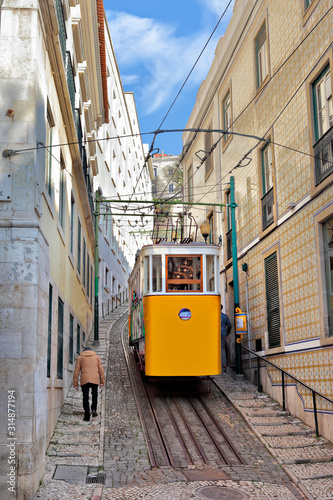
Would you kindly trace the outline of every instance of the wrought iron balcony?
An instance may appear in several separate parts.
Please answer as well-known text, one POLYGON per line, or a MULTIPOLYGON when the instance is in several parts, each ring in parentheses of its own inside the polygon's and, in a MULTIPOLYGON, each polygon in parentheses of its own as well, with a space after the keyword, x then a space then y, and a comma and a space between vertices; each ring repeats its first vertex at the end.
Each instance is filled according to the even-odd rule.
POLYGON ((331 127, 316 143, 313 147, 315 159, 315 182, 316 186, 322 182, 326 177, 333 173, 333 127, 331 127))
POLYGON ((76 130, 81 158, 82 160, 83 154, 83 150, 85 154, 85 150, 86 149, 82 148, 82 136, 83 138, 81 123, 79 108, 78 110, 76 107, 74 115, 75 121, 76 130))
POLYGON ((88 167, 87 160, 86 151, 84 146, 81 146, 80 150, 82 161, 82 165, 84 176, 86 186, 87 190, 89 204, 91 213, 94 222, 94 209, 93 190, 92 185, 88 172, 88 167))
POLYGON ((272 187, 261 199, 262 207, 262 216, 263 230, 264 230, 270 225, 274 222, 274 213, 273 209, 274 205, 274 192, 272 187))
POLYGON ((66 60, 66 40, 67 36, 66 31, 64 15, 63 10, 63 6, 61 0, 55 0, 57 16, 59 29, 59 38, 64 64, 66 60))
POLYGON ((66 53, 66 74, 67 82, 70 98, 73 114, 75 113, 75 87, 74 74, 71 59, 70 53, 68 50, 66 53))

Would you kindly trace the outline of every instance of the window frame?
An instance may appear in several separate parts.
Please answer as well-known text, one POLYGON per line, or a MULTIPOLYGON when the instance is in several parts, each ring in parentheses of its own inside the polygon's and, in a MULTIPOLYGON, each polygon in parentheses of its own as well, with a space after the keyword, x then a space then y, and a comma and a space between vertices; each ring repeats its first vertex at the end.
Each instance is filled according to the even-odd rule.
MULTIPOLYGON (((214 167, 213 160, 213 152, 211 152, 211 153, 205 161, 205 180, 206 182, 212 172, 214 167)), ((204 147, 205 155, 210 152, 213 144, 213 132, 206 132, 204 138, 205 143, 204 141, 205 146, 204 147)), ((207 128, 207 130, 212 130, 212 123, 210 123, 210 124, 207 128)))
POLYGON ((69 229, 70 235, 70 243, 69 248, 71 256, 74 257, 75 251, 75 204, 76 206, 75 198, 72 190, 71 192, 71 202, 70 221, 70 225, 69 229))
POLYGON ((50 104, 47 98, 46 117, 46 153, 45 176, 45 185, 48 193, 51 200, 53 199, 54 189, 52 178, 52 149, 53 131, 55 126, 55 122, 53 116, 50 104))
POLYGON ((311 169, 312 173, 311 178, 311 188, 310 195, 312 198, 316 196, 328 186, 331 181, 333 173, 330 170, 326 171, 321 162, 324 156, 325 150, 325 144, 332 131, 332 128, 327 131, 322 138, 317 140, 316 133, 316 125, 314 105, 314 87, 316 83, 329 67, 331 76, 331 84, 332 86, 333 66, 333 58, 331 50, 328 50, 325 59, 324 57, 319 68, 315 68, 307 78, 307 95, 308 113, 309 121, 311 125, 309 128, 310 133, 309 142, 310 142, 309 146, 311 157, 311 169))
MULTIPOLYGON (((233 116, 232 111, 232 105, 231 84, 230 86, 225 93, 221 103, 222 119, 222 126, 223 130, 230 130, 232 131, 233 116), (228 107, 228 109, 230 113, 229 120, 229 124, 225 121, 229 119, 226 116, 226 109, 225 105, 226 101, 229 98, 230 103, 228 107)), ((222 151, 224 151, 233 137, 232 134, 224 134, 222 142, 222 151)))
POLYGON ((165 256, 165 273, 166 293, 203 293, 203 256, 200 254, 191 255, 185 254, 170 254, 165 256), (169 258, 177 258, 177 257, 193 259, 193 258, 198 257, 200 260, 200 279, 168 279, 168 266, 169 258), (168 287, 169 284, 182 285, 195 285, 200 284, 200 290, 169 290, 168 287))
POLYGON ((78 220, 77 235, 77 270, 79 274, 80 276, 81 274, 81 247, 82 231, 82 227, 80 218, 78 215, 77 222, 78 220))
POLYGON ((58 296, 58 319, 57 342, 57 379, 63 380, 63 371, 64 365, 63 361, 64 353, 64 311, 65 308, 63 300, 58 296))
POLYGON ((73 364, 74 360, 74 317, 70 312, 69 323, 69 355, 68 353, 69 359, 69 364, 73 364))
MULTIPOLYGON (((329 62, 324 68, 319 75, 315 80, 312 85, 312 100, 313 106, 314 128, 314 134, 315 142, 317 142, 332 128, 333 124, 320 134, 319 127, 320 129, 320 124, 318 104, 318 97, 317 93, 318 85, 322 82, 325 88, 326 88, 324 81, 326 74, 330 74, 331 70, 329 62)), ((325 108, 328 113, 329 117, 329 105, 327 105, 327 99, 325 99, 325 108)), ((333 99, 332 96, 332 87, 331 89, 331 100, 333 99)), ((332 86, 332 81, 330 77, 331 83, 331 88, 332 86)))
POLYGON ((66 169, 64 164, 64 160, 61 154, 60 162, 60 166, 59 187, 59 210, 58 215, 59 223, 61 227, 64 231, 65 228, 66 210, 66 180, 65 173, 66 169))
POLYGON ((47 352, 47 378, 51 378, 51 370, 52 348, 52 324, 53 302, 53 287, 49 282, 49 287, 48 308, 48 331, 47 352))
POLYGON ((193 164, 191 164, 187 170, 187 201, 190 202, 193 200, 193 164))
POLYGON ((268 32, 267 25, 267 18, 261 25, 258 31, 254 41, 255 51, 255 61, 256 83, 256 88, 258 92, 263 86, 268 79, 270 71, 269 56, 268 32), (265 29, 265 39, 263 43, 259 46, 259 39, 262 34, 265 29), (260 68, 263 73, 263 66, 262 61, 264 60, 266 68, 266 75, 261 74, 260 68), (265 47, 264 54, 264 59, 261 57, 259 58, 263 47, 265 47))

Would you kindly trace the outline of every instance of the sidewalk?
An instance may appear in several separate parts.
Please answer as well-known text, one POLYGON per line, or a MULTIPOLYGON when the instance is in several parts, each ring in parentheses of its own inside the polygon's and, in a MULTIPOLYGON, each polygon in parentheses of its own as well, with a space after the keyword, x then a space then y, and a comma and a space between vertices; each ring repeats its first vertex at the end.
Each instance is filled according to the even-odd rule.
POLYGON ((46 455, 46 474, 35 498, 48 500, 79 499, 85 500, 154 499, 164 500, 209 498, 256 499, 333 499, 333 444, 322 438, 316 438, 314 431, 282 410, 280 406, 263 393, 258 393, 254 385, 230 371, 214 378, 226 394, 232 406, 238 410, 248 425, 244 435, 254 444, 253 461, 250 465, 235 467, 224 467, 220 475, 211 470, 203 471, 200 479, 188 480, 182 472, 168 468, 164 469, 151 469, 128 375, 121 351, 120 336, 127 318, 127 306, 122 306, 100 322, 100 338, 99 345, 87 342, 100 356, 107 375, 107 382, 99 397, 98 417, 87 423, 83 422, 82 395, 71 387, 46 455), (86 484, 87 477, 94 483, 86 484))

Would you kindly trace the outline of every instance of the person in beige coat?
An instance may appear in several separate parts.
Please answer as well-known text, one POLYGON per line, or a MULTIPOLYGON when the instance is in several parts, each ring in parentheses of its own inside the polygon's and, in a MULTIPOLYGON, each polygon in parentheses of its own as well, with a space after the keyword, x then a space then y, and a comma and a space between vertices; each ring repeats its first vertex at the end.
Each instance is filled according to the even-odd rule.
POLYGON ((80 380, 83 396, 84 421, 90 421, 89 394, 90 387, 92 392, 92 401, 91 408, 92 416, 96 418, 97 414, 98 386, 99 384, 101 388, 105 383, 105 379, 104 372, 100 358, 95 351, 93 351, 90 347, 86 347, 77 359, 74 372, 73 383, 74 388, 78 391, 78 379, 81 372, 80 380))

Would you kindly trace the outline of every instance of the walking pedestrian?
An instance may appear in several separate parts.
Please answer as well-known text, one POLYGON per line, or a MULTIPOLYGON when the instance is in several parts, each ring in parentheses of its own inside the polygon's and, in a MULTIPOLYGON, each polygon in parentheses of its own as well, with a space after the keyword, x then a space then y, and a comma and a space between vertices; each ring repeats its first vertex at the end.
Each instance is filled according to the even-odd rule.
POLYGON ((223 305, 221 305, 221 363, 223 371, 226 372, 227 361, 226 348, 226 339, 229 334, 230 334, 231 328, 231 323, 227 315, 223 313, 223 305))
POLYGON ((95 351, 94 351, 89 347, 85 347, 82 353, 77 359, 74 372, 73 383, 74 389, 79 390, 78 384, 79 374, 80 376, 80 383, 82 390, 83 397, 84 421, 90 421, 89 394, 91 388, 92 400, 91 408, 92 416, 96 418, 97 414, 98 386, 103 387, 105 383, 105 379, 104 372, 100 358, 95 351))

